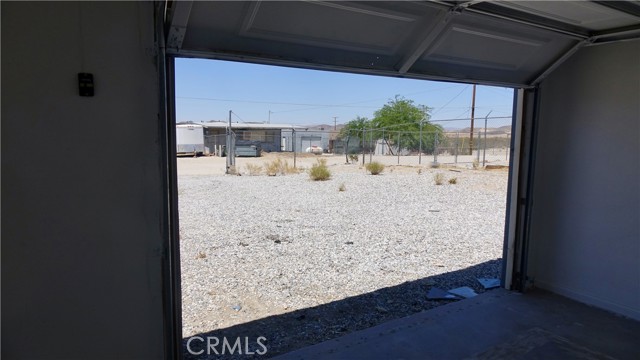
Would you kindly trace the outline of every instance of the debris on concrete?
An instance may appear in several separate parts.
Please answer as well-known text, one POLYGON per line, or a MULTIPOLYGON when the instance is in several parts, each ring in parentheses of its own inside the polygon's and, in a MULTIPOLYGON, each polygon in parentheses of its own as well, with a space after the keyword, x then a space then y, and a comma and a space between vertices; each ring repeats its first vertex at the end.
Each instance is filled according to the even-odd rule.
POLYGON ((500 287, 500 279, 496 278, 476 278, 485 289, 490 289, 500 287))
POLYGON ((456 300, 459 298, 458 297, 452 294, 451 294, 445 290, 435 287, 434 287, 429 290, 427 297, 428 299, 437 300, 456 300))
POLYGON ((242 306, 240 305, 236 305, 231 308, 236 311, 240 311, 242 308, 242 306))
POLYGON ((466 298, 470 298, 478 295, 477 294, 473 289, 472 289, 468 287, 460 287, 447 291, 451 294, 452 294, 466 298))

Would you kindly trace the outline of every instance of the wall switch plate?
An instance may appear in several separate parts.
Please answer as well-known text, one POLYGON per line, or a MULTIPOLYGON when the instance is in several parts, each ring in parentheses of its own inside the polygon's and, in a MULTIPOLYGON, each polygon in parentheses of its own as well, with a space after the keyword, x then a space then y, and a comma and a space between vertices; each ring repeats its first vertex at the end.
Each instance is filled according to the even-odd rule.
POLYGON ((93 74, 89 73, 78 73, 78 77, 79 95, 82 96, 90 97, 94 96, 94 83, 93 74))

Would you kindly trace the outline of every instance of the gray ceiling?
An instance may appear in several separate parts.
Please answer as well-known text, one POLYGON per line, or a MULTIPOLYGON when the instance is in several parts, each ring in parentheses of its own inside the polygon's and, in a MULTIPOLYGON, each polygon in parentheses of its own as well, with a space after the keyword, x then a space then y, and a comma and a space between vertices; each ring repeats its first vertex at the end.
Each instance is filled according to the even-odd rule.
POLYGON ((177 56, 235 60, 280 65, 405 77, 520 86, 533 86, 555 67, 582 46, 593 46, 612 41, 623 41, 640 38, 640 3, 633 1, 508 1, 493 2, 473 1, 371 1, 367 2, 271 1, 168 1, 166 16, 167 52, 177 56))

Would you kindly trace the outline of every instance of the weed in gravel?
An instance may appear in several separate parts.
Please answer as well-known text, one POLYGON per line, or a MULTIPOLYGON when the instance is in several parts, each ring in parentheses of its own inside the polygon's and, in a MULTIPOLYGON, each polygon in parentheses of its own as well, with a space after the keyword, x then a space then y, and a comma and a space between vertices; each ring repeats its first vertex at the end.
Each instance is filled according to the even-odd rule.
POLYGON ((451 178, 448 180, 449 184, 457 184, 457 179, 458 178, 454 177, 452 178, 451 178))
POLYGON ((344 183, 341 183, 338 189, 341 193, 342 192, 346 191, 346 187, 344 183))
POLYGON ((300 170, 293 166, 290 166, 288 162, 285 159, 283 169, 283 173, 288 174, 296 174, 300 172, 300 170))
POLYGON ((476 159, 474 159, 472 165, 473 169, 478 169, 479 167, 479 161, 476 159))
POLYGON ((382 164, 378 162, 371 162, 365 166, 367 170, 368 171, 373 175, 377 175, 381 173, 384 169, 386 167, 382 164))
POLYGON ((434 181, 436 185, 442 185, 444 182, 444 178, 443 174, 439 173, 436 173, 434 176, 434 181))
POLYGON ((245 166, 246 172, 247 170, 248 175, 253 176, 260 175, 262 172, 262 166, 253 164, 246 164, 245 166))
POLYGON ((419 176, 422 172, 422 168, 418 168, 417 173, 419 176))
POLYGON ((206 254, 204 252, 200 251, 200 253, 199 251, 196 257, 198 259, 202 259, 206 258, 206 254))
POLYGON ((310 178, 314 181, 325 181, 331 179, 331 173, 326 164, 326 159, 318 159, 316 164, 313 165, 309 171, 310 178))
POLYGON ((275 176, 279 173, 282 166, 282 160, 278 158, 268 163, 265 166, 266 171, 268 176, 275 176))
POLYGON ((350 154, 349 156, 349 160, 353 163, 358 163, 358 154, 350 154))
POLYGON ((300 171, 294 167, 289 165, 288 161, 284 160, 284 161, 279 158, 267 163, 266 168, 267 175, 272 176, 298 173, 300 171))

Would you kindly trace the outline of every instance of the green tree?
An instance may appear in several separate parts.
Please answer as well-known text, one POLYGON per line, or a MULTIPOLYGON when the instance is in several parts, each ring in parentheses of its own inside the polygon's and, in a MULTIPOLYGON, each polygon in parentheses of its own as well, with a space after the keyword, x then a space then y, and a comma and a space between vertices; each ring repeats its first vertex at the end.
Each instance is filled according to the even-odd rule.
POLYGON ((401 147, 413 150, 419 149, 420 145, 420 131, 422 125, 422 149, 428 151, 434 149, 436 135, 442 142, 443 138, 443 128, 439 125, 429 122, 431 108, 423 105, 415 104, 413 100, 407 99, 397 94, 395 98, 391 99, 380 109, 375 112, 371 124, 375 130, 374 135, 377 138, 383 138, 388 139, 391 143, 397 142, 399 131, 401 136, 401 147))
POLYGON ((349 162, 348 155, 349 143, 353 138, 360 139, 361 143, 363 141, 362 137, 363 129, 366 130, 370 129, 371 125, 371 121, 367 118, 358 116, 356 118, 346 123, 340 131, 339 136, 346 143, 345 148, 345 152, 346 162, 349 162))

